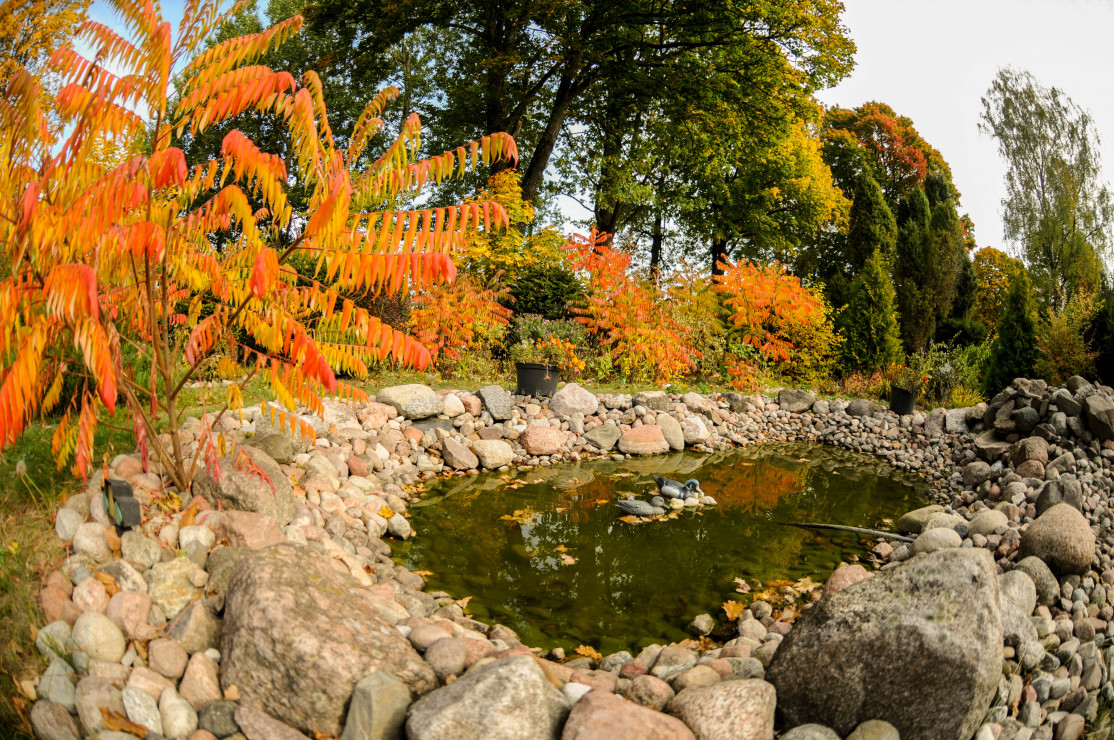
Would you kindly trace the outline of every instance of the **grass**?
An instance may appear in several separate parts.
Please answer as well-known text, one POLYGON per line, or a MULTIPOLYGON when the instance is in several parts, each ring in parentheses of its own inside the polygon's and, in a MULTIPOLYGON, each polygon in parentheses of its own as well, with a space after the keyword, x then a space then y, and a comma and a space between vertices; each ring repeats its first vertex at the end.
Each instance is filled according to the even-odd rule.
MULTIPOLYGON (((25 717, 30 703, 20 689, 20 683, 40 675, 46 664, 34 648, 34 636, 45 620, 39 602, 39 584, 43 573, 61 562, 65 553, 53 533, 53 513, 65 495, 82 489, 85 485, 66 471, 58 472, 52 458, 51 441, 55 426, 34 422, 17 443, 0 454, 0 594, 4 595, 0 601, 0 738, 31 738, 31 733, 25 717), (27 472, 25 476, 17 476, 17 466, 22 462, 27 472)), ((112 455, 133 444, 119 433, 101 427, 97 435, 97 449, 112 455)))

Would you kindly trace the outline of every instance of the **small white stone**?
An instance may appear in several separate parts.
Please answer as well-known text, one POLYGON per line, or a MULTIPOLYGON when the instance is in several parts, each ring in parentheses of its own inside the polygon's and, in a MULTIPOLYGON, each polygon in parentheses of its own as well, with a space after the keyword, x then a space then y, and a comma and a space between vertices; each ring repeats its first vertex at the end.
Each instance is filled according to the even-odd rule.
POLYGON ((63 508, 58 511, 55 522, 55 532, 57 536, 61 541, 66 542, 73 540, 78 528, 84 521, 84 516, 76 510, 67 508, 63 508))
POLYGON ((168 687, 162 691, 159 702, 159 708, 163 729, 162 734, 170 738, 186 737, 196 730, 198 720, 196 711, 174 688, 168 687))

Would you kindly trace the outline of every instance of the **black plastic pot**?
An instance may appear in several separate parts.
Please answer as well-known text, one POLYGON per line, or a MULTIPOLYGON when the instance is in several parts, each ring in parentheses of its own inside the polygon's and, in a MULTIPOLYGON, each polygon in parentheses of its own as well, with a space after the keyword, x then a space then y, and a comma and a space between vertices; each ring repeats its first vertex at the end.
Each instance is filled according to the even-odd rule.
POLYGON ((541 396, 552 396, 560 379, 560 371, 558 366, 534 363, 516 363, 517 386, 516 395, 541 396))
POLYGON ((898 386, 891 386, 890 410, 900 415, 907 415, 914 413, 918 393, 898 386))

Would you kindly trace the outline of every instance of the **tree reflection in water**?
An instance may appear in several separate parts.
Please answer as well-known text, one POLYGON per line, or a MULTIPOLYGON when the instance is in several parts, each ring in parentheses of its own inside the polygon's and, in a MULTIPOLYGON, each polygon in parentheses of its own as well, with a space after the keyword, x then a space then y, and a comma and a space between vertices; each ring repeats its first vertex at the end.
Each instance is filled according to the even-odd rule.
POLYGON ((898 480, 887 466, 873 458, 813 445, 778 445, 706 455, 691 453, 622 461, 598 461, 524 471, 513 476, 485 475, 439 481, 429 487, 429 498, 412 511, 419 536, 395 550, 401 562, 413 568, 431 571, 430 586, 460 597, 473 596, 468 608, 477 618, 511 625, 528 644, 550 647, 590 644, 609 650, 686 637, 683 628, 694 616, 705 611, 722 620, 720 605, 733 591, 736 577, 752 582, 827 576, 840 559, 870 545, 855 534, 804 530, 784 524, 809 521, 873 527, 920 504, 912 479, 898 480), (718 500, 718 507, 683 513, 675 520, 634 524, 620 521, 614 500, 630 493, 647 499, 655 490, 652 475, 700 479, 704 491, 718 500))

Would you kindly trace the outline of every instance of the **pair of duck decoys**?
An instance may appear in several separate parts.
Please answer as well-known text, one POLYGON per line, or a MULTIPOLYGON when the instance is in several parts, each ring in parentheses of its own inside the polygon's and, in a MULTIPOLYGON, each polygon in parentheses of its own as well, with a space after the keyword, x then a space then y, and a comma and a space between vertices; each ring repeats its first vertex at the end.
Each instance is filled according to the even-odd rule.
POLYGON ((701 498, 704 494, 697 479, 690 479, 684 483, 666 478, 654 476, 654 480, 661 495, 654 496, 648 503, 632 497, 617 501, 617 505, 624 514, 642 517, 662 516, 666 513, 665 504, 665 498, 681 501, 701 498))

